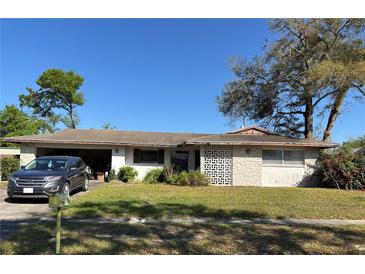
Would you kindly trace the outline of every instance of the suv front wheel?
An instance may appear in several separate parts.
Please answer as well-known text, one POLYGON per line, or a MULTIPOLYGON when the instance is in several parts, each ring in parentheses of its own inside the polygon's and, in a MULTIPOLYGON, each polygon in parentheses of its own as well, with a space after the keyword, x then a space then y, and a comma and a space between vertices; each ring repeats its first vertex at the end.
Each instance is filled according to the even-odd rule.
POLYGON ((69 195, 70 193, 70 184, 69 183, 65 183, 63 186, 62 191, 62 193, 67 194, 69 195))
POLYGON ((82 189, 83 191, 87 191, 89 187, 89 179, 87 175, 84 175, 84 183, 82 189))

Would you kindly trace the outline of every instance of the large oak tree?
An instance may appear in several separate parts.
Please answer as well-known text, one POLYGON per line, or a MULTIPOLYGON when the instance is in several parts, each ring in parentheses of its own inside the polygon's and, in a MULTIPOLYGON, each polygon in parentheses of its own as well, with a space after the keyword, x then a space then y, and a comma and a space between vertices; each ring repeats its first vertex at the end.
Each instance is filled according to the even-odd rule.
POLYGON ((266 45, 264 53, 249 60, 245 60, 237 58, 233 59, 232 66, 236 79, 226 84, 222 93, 217 99, 219 109, 223 114, 232 119, 249 119, 275 131, 293 136, 303 136, 310 139, 314 137, 314 115, 322 116, 326 118, 326 123, 322 139, 328 142, 331 138, 331 131, 346 98, 363 99, 365 95, 364 87, 365 79, 365 61, 364 38, 365 21, 361 19, 277 19, 271 21, 270 26, 272 31, 277 38, 266 45))

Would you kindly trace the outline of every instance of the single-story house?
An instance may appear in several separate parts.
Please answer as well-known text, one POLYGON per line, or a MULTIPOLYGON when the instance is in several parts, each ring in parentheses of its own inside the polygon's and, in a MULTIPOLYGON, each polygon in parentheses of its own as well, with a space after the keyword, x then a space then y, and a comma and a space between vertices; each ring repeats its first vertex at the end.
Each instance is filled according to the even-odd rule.
POLYGON ((22 136, 3 138, 4 141, 20 144, 20 159, 21 165, 25 165, 36 157, 47 155, 68 155, 81 156, 93 171, 103 172, 112 169, 116 170, 125 165, 135 167, 141 180, 149 169, 163 166, 169 164, 173 164, 184 170, 193 170, 198 168, 210 178, 212 184, 224 186, 291 186, 304 185, 314 180, 311 176, 315 162, 319 155, 320 149, 332 148, 338 146, 336 144, 313 140, 293 138, 279 135, 257 126, 251 126, 220 134, 169 133, 157 132, 106 130, 84 129, 66 129, 53 134, 22 136))

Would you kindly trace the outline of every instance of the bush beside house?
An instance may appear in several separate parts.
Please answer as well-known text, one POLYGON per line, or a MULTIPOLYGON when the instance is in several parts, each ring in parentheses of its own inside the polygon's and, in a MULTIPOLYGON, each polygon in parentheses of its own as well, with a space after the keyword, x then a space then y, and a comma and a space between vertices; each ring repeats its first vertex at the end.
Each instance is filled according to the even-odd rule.
POLYGON ((134 180, 138 175, 138 173, 136 169, 132 167, 128 166, 124 166, 120 168, 118 174, 118 179, 126 183, 126 182, 130 182, 134 180))
POLYGON ((15 172, 19 169, 20 163, 19 164, 19 159, 14 157, 5 157, 1 158, 1 180, 4 181, 8 180, 11 174, 15 172))
POLYGON ((317 171, 321 179, 322 185, 326 187, 336 187, 340 189, 365 189, 365 155, 356 155, 345 149, 330 154, 326 153, 322 155, 317 162, 317 171))
POLYGON ((202 173, 198 170, 188 172, 186 171, 178 172, 174 171, 173 167, 167 166, 162 169, 160 168, 151 169, 145 176, 143 181, 146 183, 165 183, 174 185, 185 186, 206 186, 210 183, 209 178, 202 173))
POLYGON ((160 183, 165 182, 164 169, 160 168, 155 168, 150 170, 146 173, 146 174, 143 180, 146 183, 160 183))

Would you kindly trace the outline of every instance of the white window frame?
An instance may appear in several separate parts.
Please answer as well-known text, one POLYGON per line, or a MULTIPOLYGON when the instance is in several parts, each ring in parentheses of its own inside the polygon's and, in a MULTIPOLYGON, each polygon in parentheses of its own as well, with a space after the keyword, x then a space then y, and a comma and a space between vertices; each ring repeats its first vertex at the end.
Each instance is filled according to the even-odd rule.
POLYGON ((262 166, 267 167, 304 167, 305 165, 305 150, 295 149, 277 149, 271 148, 269 149, 262 149, 262 166), (301 164, 286 164, 284 160, 284 151, 289 151, 287 150, 295 151, 299 151, 303 152, 303 163, 301 164), (264 163, 263 155, 263 151, 265 150, 272 150, 281 151, 281 164, 272 164, 264 163))

